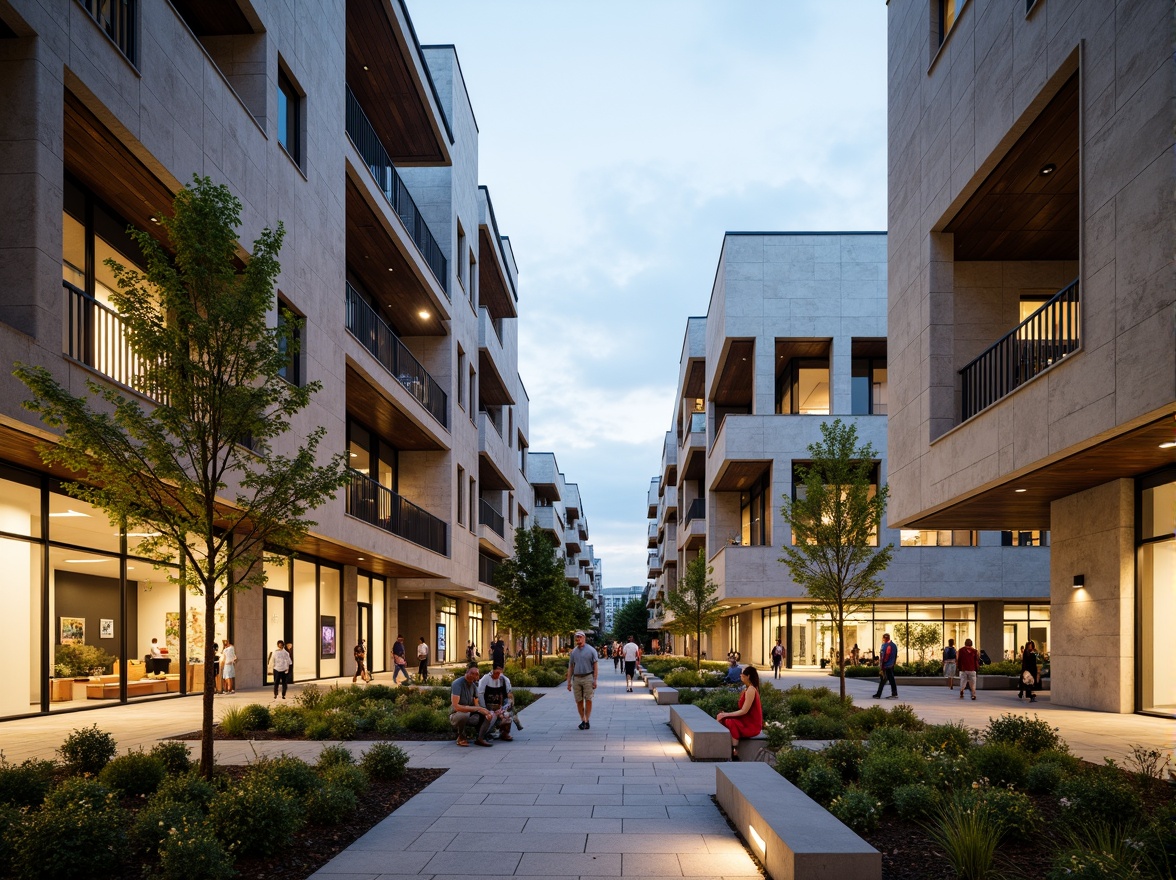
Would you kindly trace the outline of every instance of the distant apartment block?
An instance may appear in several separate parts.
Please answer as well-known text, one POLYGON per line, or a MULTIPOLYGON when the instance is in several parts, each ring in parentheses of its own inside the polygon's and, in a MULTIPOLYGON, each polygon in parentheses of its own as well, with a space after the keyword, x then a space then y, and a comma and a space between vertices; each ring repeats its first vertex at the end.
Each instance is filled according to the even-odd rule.
MULTIPOLYGON (((797 467, 808 462, 808 445, 820 439, 820 424, 839 418, 856 426, 860 440, 875 448, 874 479, 880 484, 888 479, 887 417, 892 404, 886 310, 887 236, 883 233, 728 233, 723 240, 707 314, 687 320, 671 426, 664 439, 660 473, 651 480, 647 496, 650 628, 666 625, 665 596, 675 590, 687 560, 704 555, 725 607, 724 618, 702 646, 713 658, 735 649, 748 661, 767 664, 777 637, 785 643, 790 666, 816 666, 833 655, 836 641, 826 614, 809 600, 779 559, 792 536, 780 513, 783 497, 794 497, 797 467)), ((879 648, 882 632, 903 633, 907 624, 935 624, 944 640, 973 638, 996 659, 1031 638, 1049 644, 1048 536, 1040 531, 884 528, 878 541, 895 545, 894 560, 884 575, 885 592, 871 607, 856 615, 846 632, 846 650, 856 643, 864 655, 879 648)), ((900 638, 901 659, 916 659, 900 638)))

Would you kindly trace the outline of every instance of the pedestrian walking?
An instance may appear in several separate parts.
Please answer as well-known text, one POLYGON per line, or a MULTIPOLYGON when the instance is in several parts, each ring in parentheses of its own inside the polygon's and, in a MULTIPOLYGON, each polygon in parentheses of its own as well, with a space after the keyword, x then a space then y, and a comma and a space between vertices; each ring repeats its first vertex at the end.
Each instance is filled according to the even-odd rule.
POLYGON ((959 649, 957 662, 961 687, 959 698, 963 699, 965 690, 970 687, 972 700, 976 700, 976 693, 977 677, 980 659, 971 639, 966 639, 963 647, 959 649))
POLYGON ((892 693, 886 698, 897 699, 897 687, 894 675, 894 669, 897 658, 897 646, 891 640, 890 633, 884 633, 882 646, 879 651, 879 682, 877 691, 874 695, 874 699, 881 698, 884 687, 888 682, 892 693))
POLYGON ((772 648, 771 657, 774 678, 779 678, 780 670, 782 664, 785 656, 785 648, 783 647, 781 639, 777 639, 775 646, 772 648))
POLYGON ((280 693, 282 699, 286 699, 288 683, 292 666, 292 659, 287 651, 283 640, 277 640, 276 650, 272 654, 272 663, 274 690, 274 699, 278 699, 280 693))
POLYGON ((407 670, 407 662, 405 641, 403 635, 398 635, 392 649, 394 671, 393 672, 393 684, 396 684, 399 676, 403 675, 406 684, 411 681, 411 677, 407 670))
POLYGON ((633 636, 630 635, 620 651, 623 658, 627 692, 633 692, 632 684, 636 671, 637 662, 640 656, 640 648, 635 642, 633 636))
POLYGON ((566 680, 568 689, 573 694, 581 720, 579 730, 590 730, 590 718, 593 698, 598 682, 598 655, 595 649, 586 644, 586 637, 584 631, 576 631, 575 636, 575 646, 569 653, 569 660, 566 680))
POLYGON ((418 671, 418 677, 421 682, 425 682, 428 677, 429 647, 424 636, 419 636, 419 643, 417 647, 418 671))
POLYGON ((949 690, 954 688, 953 680, 957 670, 957 653, 954 643, 954 639, 949 639, 948 645, 943 650, 943 672, 949 685, 949 690))
POLYGON ((1018 699, 1022 699, 1023 693, 1032 702, 1037 701, 1033 690, 1039 682, 1038 660, 1034 640, 1029 640, 1026 644, 1021 659, 1021 678, 1018 699))

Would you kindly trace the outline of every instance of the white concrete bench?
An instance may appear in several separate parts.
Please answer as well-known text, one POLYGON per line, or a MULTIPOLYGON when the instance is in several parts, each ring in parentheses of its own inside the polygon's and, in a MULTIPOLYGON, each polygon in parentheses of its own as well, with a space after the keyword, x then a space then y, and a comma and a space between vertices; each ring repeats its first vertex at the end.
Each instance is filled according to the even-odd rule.
POLYGON ((655 676, 649 675, 644 681, 645 685, 652 691, 656 686, 660 685, 664 686, 664 682, 655 676))
POLYGON ((657 680, 656 686, 651 686, 651 692, 657 705, 678 705, 678 693, 677 689, 666 685, 661 680, 657 680))
POLYGON ((731 736, 728 729, 695 705, 673 705, 670 710, 670 722, 674 733, 692 757, 699 760, 730 760, 732 747, 731 736))
POLYGON ((796 878, 807 880, 881 880, 882 858, 881 853, 765 763, 724 763, 716 767, 716 798, 732 823, 771 877, 781 880, 796 878))

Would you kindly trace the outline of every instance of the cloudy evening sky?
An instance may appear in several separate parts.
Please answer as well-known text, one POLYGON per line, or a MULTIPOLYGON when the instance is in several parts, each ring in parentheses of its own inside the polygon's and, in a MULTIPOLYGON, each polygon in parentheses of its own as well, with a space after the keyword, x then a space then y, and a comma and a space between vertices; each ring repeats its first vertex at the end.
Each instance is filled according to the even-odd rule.
POLYGON ((670 425, 686 317, 705 314, 723 233, 728 230, 884 230, 886 217, 886 10, 882 0, 406 0, 421 44, 455 44, 480 131, 480 182, 489 187, 501 232, 509 237, 519 266, 520 372, 530 398, 531 450, 553 450, 566 479, 577 483, 606 586, 642 585, 646 579, 646 492, 660 465, 662 440, 670 425))

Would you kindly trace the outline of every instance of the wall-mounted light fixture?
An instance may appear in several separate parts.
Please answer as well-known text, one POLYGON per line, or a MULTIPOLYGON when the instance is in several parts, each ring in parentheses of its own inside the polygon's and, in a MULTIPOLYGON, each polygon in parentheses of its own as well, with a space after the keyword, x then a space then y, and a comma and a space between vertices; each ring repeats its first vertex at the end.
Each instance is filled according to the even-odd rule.
POLYGON ((766 855, 766 844, 764 840, 752 825, 749 824, 748 828, 751 839, 762 855, 766 855))
POLYGON ((685 745, 688 751, 692 749, 692 736, 688 733, 684 733, 683 737, 685 745))
POLYGON ((1080 589, 1084 588, 1084 575, 1078 574, 1074 576, 1072 585, 1074 589, 1080 589))

